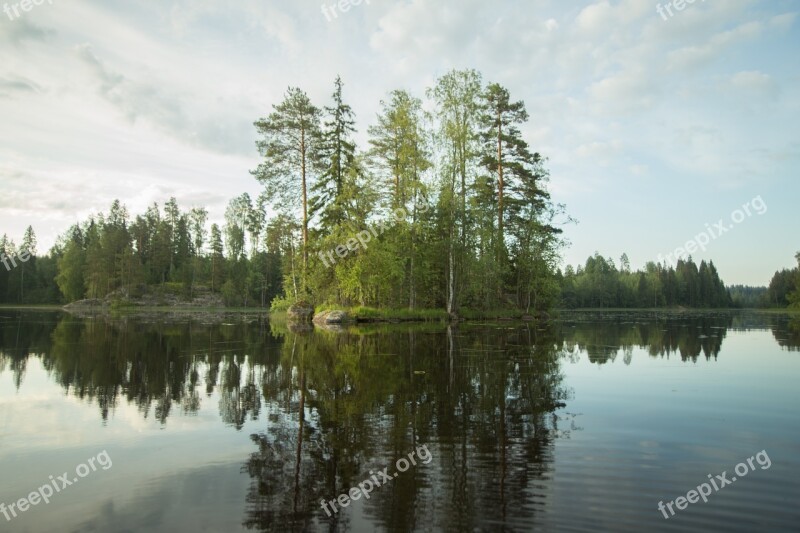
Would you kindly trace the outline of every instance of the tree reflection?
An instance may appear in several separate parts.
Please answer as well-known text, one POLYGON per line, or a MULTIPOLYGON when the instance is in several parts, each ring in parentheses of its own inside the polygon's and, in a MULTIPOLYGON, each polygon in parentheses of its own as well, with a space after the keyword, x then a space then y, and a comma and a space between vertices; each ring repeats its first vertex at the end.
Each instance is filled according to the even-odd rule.
POLYGON ((561 325, 561 332, 566 347, 571 351, 573 346, 585 352, 592 363, 603 364, 614 361, 621 350, 624 354, 624 364, 629 364, 632 358, 632 348, 644 349, 652 357, 668 357, 672 354, 678 354, 682 360, 696 362, 702 353, 706 360, 717 358, 727 331, 732 325, 734 315, 726 314, 685 315, 681 314, 659 314, 652 317, 643 316, 637 313, 598 314, 592 313, 568 313, 561 325))
POLYGON ((372 493, 358 519, 380 527, 398 530, 482 527, 504 519, 511 508, 518 518, 521 509, 528 509, 532 520, 535 495, 528 489, 549 470, 556 427, 552 413, 567 397, 561 382, 556 338, 530 328, 494 329, 462 327, 445 332, 395 331, 391 328, 373 328, 357 335, 320 333, 302 337, 287 331, 281 361, 283 376, 292 376, 277 384, 273 379, 264 388, 272 414, 267 430, 252 437, 258 446, 244 468, 252 477, 245 526, 266 531, 284 528, 301 531, 317 526, 331 530, 349 529, 349 512, 327 516, 320 508, 320 500, 331 500, 368 477, 368 472, 392 465, 421 443, 431 443, 431 452, 438 456, 429 468, 415 467, 372 493), (445 507, 433 513, 433 488, 440 476, 453 482, 436 488, 435 500, 445 507))
POLYGON ((63 315, 40 315, 33 321, 16 314, 0 319, 0 373, 11 373, 17 387, 24 381, 26 363, 34 356, 67 393, 97 405, 103 421, 122 403, 135 405, 143 417, 167 424, 170 416, 197 413, 213 395, 221 421, 235 430, 249 429, 254 448, 241 470, 250 477, 243 526, 256 530, 362 529, 425 530, 487 530, 513 519, 533 526, 543 523, 539 513, 547 494, 543 487, 552 470, 554 441, 561 436, 559 411, 569 399, 560 366, 585 354, 593 364, 611 364, 619 354, 626 365, 642 351, 653 359, 677 354, 683 361, 716 360, 728 329, 769 328, 780 345, 794 350, 800 346, 800 320, 786 317, 714 314, 641 316, 623 314, 595 316, 588 314, 570 315, 552 325, 389 325, 331 331, 291 328, 261 320, 206 324, 192 318, 170 323, 151 323, 134 319, 81 319, 63 315), (370 470, 394 469, 395 461, 425 443, 434 457, 429 465, 417 465, 343 512, 329 516, 320 507, 320 500, 332 500, 367 478, 370 470))

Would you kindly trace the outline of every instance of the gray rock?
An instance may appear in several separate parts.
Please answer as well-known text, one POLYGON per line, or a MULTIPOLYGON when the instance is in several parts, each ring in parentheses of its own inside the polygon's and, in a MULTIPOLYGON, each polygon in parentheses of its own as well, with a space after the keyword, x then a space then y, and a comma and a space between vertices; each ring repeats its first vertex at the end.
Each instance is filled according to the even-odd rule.
POLYGON ((313 322, 318 325, 338 325, 346 323, 350 321, 350 317, 346 312, 339 310, 333 310, 331 311, 324 311, 314 316, 313 322))
POLYGON ((314 307, 306 302, 301 301, 294 304, 287 309, 287 319, 292 321, 311 322, 314 314, 314 307))

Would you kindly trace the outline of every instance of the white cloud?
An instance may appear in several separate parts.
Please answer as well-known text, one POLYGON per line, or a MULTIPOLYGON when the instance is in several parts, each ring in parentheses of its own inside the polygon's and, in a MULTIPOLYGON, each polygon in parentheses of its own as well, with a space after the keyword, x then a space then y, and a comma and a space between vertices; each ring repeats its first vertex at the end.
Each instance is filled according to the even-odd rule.
POLYGON ((778 86, 770 76, 759 71, 743 71, 735 74, 731 79, 731 83, 735 88, 744 90, 753 94, 770 98, 776 97, 778 93, 778 86))
POLYGON ((700 68, 719 58, 732 47, 755 39, 762 33, 764 26, 760 21, 753 21, 742 24, 731 30, 721 32, 714 35, 701 45, 687 46, 670 52, 667 57, 669 70, 684 71, 691 68, 700 68))
POLYGON ((33 223, 44 246, 80 216, 106 207, 117 196, 129 204, 132 213, 174 194, 182 205, 209 202, 213 219, 221 219, 226 199, 247 191, 255 195, 260 187, 247 172, 258 163, 252 121, 268 113, 290 85, 303 87, 317 104, 327 104, 335 75, 343 75, 346 99, 356 110, 361 141, 387 91, 403 87, 422 97, 436 78, 452 68, 477 68, 487 79, 508 86, 513 98, 524 100, 532 120, 522 129, 535 149, 550 158, 555 199, 578 205, 585 197, 601 203, 633 177, 681 186, 740 187, 755 179, 781 179, 797 166, 792 127, 800 113, 800 78, 790 45, 797 14, 756 0, 697 2, 665 23, 652 3, 642 0, 604 0, 573 4, 548 0, 483 2, 476 0, 410 0, 364 3, 327 22, 318 3, 247 0, 231 5, 212 0, 173 0, 145 6, 119 0, 100 3, 74 0, 34 10, 18 21, 0 24, 0 215, 4 231, 18 236, 33 223))

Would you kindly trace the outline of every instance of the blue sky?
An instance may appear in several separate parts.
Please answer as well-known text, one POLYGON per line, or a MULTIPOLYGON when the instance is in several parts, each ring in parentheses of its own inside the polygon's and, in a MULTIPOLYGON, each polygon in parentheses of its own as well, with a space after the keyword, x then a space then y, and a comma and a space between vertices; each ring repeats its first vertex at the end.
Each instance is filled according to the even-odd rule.
POLYGON ((337 73, 345 80, 345 97, 357 114, 361 147, 383 96, 390 90, 402 87, 421 97, 436 78, 453 68, 475 68, 525 102, 532 120, 523 130, 533 148, 549 158, 551 193, 579 223, 564 227, 571 245, 564 253, 566 263, 579 264, 596 251, 616 260, 626 251, 634 268, 673 251, 722 218, 731 229, 692 256, 714 261, 726 283, 766 284, 776 269, 793 266, 800 246, 800 72, 797 3, 787 0, 697 0, 665 21, 648 0, 594 1, 367 0, 330 20, 322 12, 323 1, 240 0, 234 3, 200 0, 147 2, 47 0, 14 18, 0 12, 0 230, 19 242, 26 225, 33 225, 44 251, 67 226, 121 199, 133 214, 175 195, 181 206, 206 205, 213 221, 221 221, 227 200, 245 191, 255 196, 260 188, 247 171, 258 165, 253 120, 268 113, 290 85, 302 87, 318 105, 327 105, 337 73), (759 196, 768 209, 733 225, 730 215, 759 196))

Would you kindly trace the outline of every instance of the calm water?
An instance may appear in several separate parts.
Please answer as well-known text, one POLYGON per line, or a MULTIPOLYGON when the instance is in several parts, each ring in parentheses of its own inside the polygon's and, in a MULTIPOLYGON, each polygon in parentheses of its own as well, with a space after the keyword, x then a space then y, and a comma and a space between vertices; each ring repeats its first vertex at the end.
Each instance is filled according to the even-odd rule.
POLYGON ((500 323, 445 326, 382 326, 346 331, 292 331, 258 317, 207 319, 79 319, 62 313, 0 311, 0 499, 7 507, 53 479, 60 491, 8 520, 0 513, 0 531, 232 531, 245 530, 412 531, 710 531, 797 531, 800 526, 800 321, 783 315, 731 314, 574 313, 546 327, 500 323), (708 474, 735 476, 734 467, 764 450, 744 477, 666 519, 657 508, 708 481, 708 474), (329 517, 320 505, 372 478, 383 484, 329 517), (415 451, 417 465, 400 461, 415 451), (68 487, 56 479, 67 473, 68 487), (390 482, 378 475, 386 467, 390 482))

